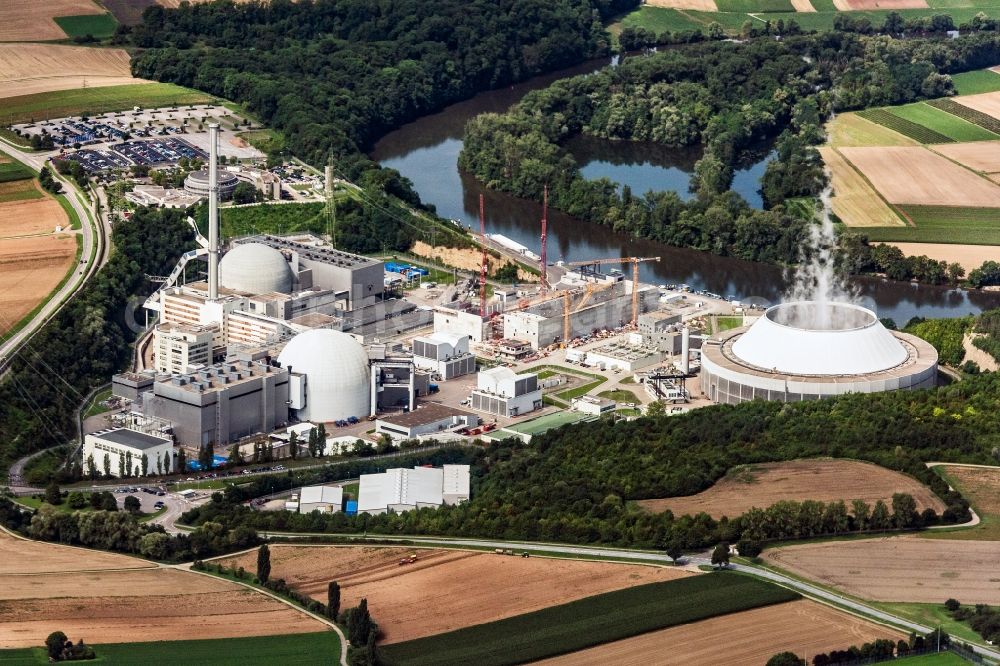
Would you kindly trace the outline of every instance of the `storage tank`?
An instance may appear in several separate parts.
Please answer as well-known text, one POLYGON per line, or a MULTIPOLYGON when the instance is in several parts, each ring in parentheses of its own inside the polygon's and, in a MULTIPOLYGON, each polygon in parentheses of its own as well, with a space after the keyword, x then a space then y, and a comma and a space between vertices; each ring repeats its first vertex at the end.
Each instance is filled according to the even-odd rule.
POLYGON ((297 417, 303 421, 328 422, 355 417, 361 418, 370 414, 370 372, 368 356, 362 345, 348 334, 328 329, 315 329, 298 334, 292 338, 278 356, 278 364, 294 373, 304 374, 306 379, 306 402, 304 407, 296 410, 297 417))

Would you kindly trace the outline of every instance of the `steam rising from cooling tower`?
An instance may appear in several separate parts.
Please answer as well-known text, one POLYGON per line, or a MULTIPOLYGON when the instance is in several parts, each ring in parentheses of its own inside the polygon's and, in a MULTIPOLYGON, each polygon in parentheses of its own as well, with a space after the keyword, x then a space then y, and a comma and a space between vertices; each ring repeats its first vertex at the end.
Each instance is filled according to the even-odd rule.
POLYGON ((783 300, 796 302, 807 301, 814 303, 816 307, 784 309, 778 312, 778 323, 793 327, 814 330, 827 330, 844 328, 848 322, 837 321, 841 309, 835 308, 831 304, 855 301, 855 296, 838 273, 835 265, 837 240, 832 221, 830 201, 832 194, 831 188, 827 187, 821 195, 822 216, 819 224, 810 224, 807 244, 803 246, 801 261, 794 275, 794 281, 783 300))
POLYGON ((218 172, 218 145, 219 123, 209 123, 210 143, 209 166, 209 242, 208 265, 209 299, 214 300, 218 298, 219 275, 219 215, 218 211, 219 197, 218 172))

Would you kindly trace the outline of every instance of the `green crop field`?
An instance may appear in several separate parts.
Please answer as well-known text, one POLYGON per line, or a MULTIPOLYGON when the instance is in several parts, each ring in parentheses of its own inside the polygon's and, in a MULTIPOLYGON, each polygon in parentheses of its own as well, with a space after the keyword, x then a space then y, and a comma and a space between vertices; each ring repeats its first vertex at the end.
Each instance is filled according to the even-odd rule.
POLYGON ((922 102, 890 108, 892 114, 943 135, 954 141, 960 142, 983 141, 1000 139, 998 135, 948 112, 922 102))
POLYGON ((971 663, 951 652, 941 652, 937 653, 908 658, 892 661, 899 666, 967 666, 971 663))
POLYGON ((948 98, 932 100, 927 102, 928 105, 974 124, 982 128, 995 134, 1000 133, 1000 120, 997 119, 987 114, 965 106, 948 98))
MULTIPOLYGON (((178 664, 211 664, 215 666, 244 666, 248 664, 268 664, 325 665, 338 663, 340 654, 340 644, 336 633, 326 632, 228 639, 152 642, 92 645, 97 655, 96 662, 107 664, 142 664, 146 666, 174 666, 178 664)), ((40 648, 0 650, 0 661, 3 665, 30 666, 49 663, 44 650, 40 648)), ((79 637, 69 636, 73 640, 79 637)))
POLYGON ((862 231, 872 241, 918 242, 964 244, 993 245, 1000 245, 1000 208, 975 208, 935 206, 902 205, 897 206, 902 213, 912 221, 915 226, 881 227, 868 227, 862 231))
POLYGON ((11 158, 0 152, 0 156, 5 160, 10 160, 0 162, 0 183, 25 180, 35 177, 35 172, 20 162, 11 158))
POLYGON ((716 0, 716 6, 720 12, 741 12, 745 13, 752 12, 795 12, 794 8, 789 0, 716 0))
POLYGON ((879 108, 858 112, 859 116, 888 128, 922 143, 946 143, 955 142, 951 138, 941 133, 893 113, 887 109, 879 108))
POLYGON ((528 662, 575 651, 663 628, 796 599, 798 594, 764 581, 729 572, 711 574, 640 586, 591 597, 534 612, 421 639, 379 647, 380 658, 386 665, 437 666, 475 664, 479 666, 495 666, 528 662))
POLYGON ((100 39, 113 35, 117 27, 117 22, 110 13, 56 17, 53 19, 69 37, 83 37, 88 35, 100 39))
POLYGON ((45 196, 38 190, 31 181, 25 179, 14 182, 16 184, 0 187, 0 203, 40 199, 45 196))
POLYGON ((967 95, 991 92, 1000 91, 1000 75, 990 70, 976 70, 952 75, 952 80, 959 95, 967 95))
POLYGON ((214 98, 204 93, 171 84, 161 83, 140 84, 68 90, 33 94, 0 99, 0 123, 7 124, 37 121, 50 118, 57 118, 86 113, 99 113, 129 109, 136 105, 146 108, 162 107, 177 104, 191 104, 211 102, 214 98))

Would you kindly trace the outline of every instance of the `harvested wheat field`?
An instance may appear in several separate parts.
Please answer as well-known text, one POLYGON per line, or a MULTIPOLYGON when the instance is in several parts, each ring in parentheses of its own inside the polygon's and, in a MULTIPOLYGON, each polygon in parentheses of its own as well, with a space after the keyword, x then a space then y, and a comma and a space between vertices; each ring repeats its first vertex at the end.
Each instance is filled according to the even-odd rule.
POLYGON ((74 262, 77 250, 76 237, 68 234, 7 238, 0 242, 0 333, 4 332, 29 313, 57 287, 74 262))
POLYGON ((880 499, 890 502, 893 494, 899 492, 909 493, 915 498, 919 510, 929 507, 940 513, 946 508, 941 501, 931 490, 911 477, 873 464, 849 460, 799 460, 779 463, 760 464, 735 468, 710 488, 693 496, 645 500, 641 500, 637 503, 649 510, 657 512, 669 509, 676 515, 706 513, 718 519, 725 515, 734 517, 753 507, 765 508, 781 500, 810 500, 826 501, 862 499, 871 505, 880 499))
POLYGON ((839 9, 847 11, 870 10, 888 10, 911 9, 924 9, 928 8, 927 0, 834 0, 835 6, 839 9))
POLYGON ((51 44, 0 44, 0 98, 71 89, 86 87, 90 88, 148 82, 131 76, 128 53, 121 49, 103 49, 51 44))
POLYGON ((1000 118, 1000 92, 989 92, 979 94, 959 96, 953 98, 954 101, 963 105, 991 116, 995 118, 1000 118))
POLYGON ((846 225, 850 227, 883 226, 901 226, 905 223, 872 188, 868 182, 833 148, 823 147, 819 151, 827 168, 831 175, 831 182, 834 194, 831 200, 832 211, 846 225))
POLYGON ((791 3, 796 12, 805 12, 807 13, 816 12, 816 10, 811 3, 810 0, 791 0, 791 3))
POLYGON ((104 13, 104 10, 91 0, 3 0, 3 20, 0 24, 0 42, 25 41, 41 41, 65 39, 68 35, 53 21, 53 17, 73 16, 104 13))
POLYGON ((856 146, 915 146, 919 145, 916 141, 886 127, 870 121, 854 113, 844 113, 836 116, 826 124, 825 129, 827 133, 827 144, 833 147, 856 146))
POLYGON ((15 574, 31 574, 55 572, 73 572, 118 569, 140 569, 155 566, 150 562, 122 555, 52 544, 17 538, 0 529, 0 576, 15 574))
POLYGON ((906 256, 916 256, 925 255, 932 259, 949 263, 958 263, 968 272, 981 266, 984 261, 991 260, 995 261, 1000 260, 1000 251, 997 247, 984 245, 970 245, 939 243, 923 243, 890 242, 885 243, 900 248, 906 256))
POLYGON ((82 574, 51 574, 0 576, 0 647, 26 647, 38 644, 38 638, 58 629, 92 643, 130 642, 139 636, 145 641, 273 635, 277 626, 284 634, 322 631, 325 625, 274 599, 223 580, 182 571, 158 568, 154 570, 97 572, 82 574))
MULTIPOLYGON (((962 494, 970 503, 981 519, 980 523, 967 529, 945 532, 924 535, 959 540, 980 540, 1000 542, 1000 467, 979 467, 956 465, 948 465, 943 467, 947 478, 962 494)), ((962 344, 967 344, 966 358, 977 361, 984 370, 996 367, 996 361, 982 350, 972 346, 968 334, 962 344)))
MULTIPOLYGON (((57 225, 65 227, 69 224, 66 213, 58 201, 48 196, 25 200, 0 202, 0 239, 10 239, 16 237, 53 233, 57 225)), ((34 181, 15 181, 4 185, 14 185, 27 182, 33 184, 34 181)), ((0 242, 0 253, 3 253, 3 244, 0 242)))
POLYGON ((802 654, 815 654, 884 638, 895 640, 906 637, 901 633, 861 619, 809 600, 799 600, 727 615, 649 633, 536 663, 548 666, 592 666, 666 663, 713 666, 717 664, 759 666, 775 654, 787 650, 802 654))
POLYGON ((645 4, 650 6, 686 10, 707 11, 714 12, 718 11, 715 0, 647 0, 645 4))
POLYGON ((964 603, 985 603, 994 605, 1000 603, 1000 570, 997 566, 1000 542, 986 541, 949 541, 908 536, 808 544, 768 550, 763 555, 765 560, 797 574, 866 599, 881 601, 940 603, 949 598, 959 599, 964 603))
MULTIPOLYGON (((385 632, 384 643, 400 642, 510 617, 589 596, 637 585, 674 579, 691 574, 677 569, 586 561, 502 556, 489 553, 447 550, 364 547, 303 547, 278 545, 271 548, 272 578, 283 578, 294 588, 325 602, 329 580, 337 580, 341 587, 344 607, 352 607, 365 597, 373 614, 385 632), (419 555, 417 563, 400 566, 398 560, 412 553, 419 555)), ((254 569, 256 551, 221 561, 227 565, 254 569)))
POLYGON ((1000 207, 1000 186, 922 147, 845 147, 840 149, 841 154, 855 166, 890 203, 903 203, 933 205, 1000 207))
POLYGON ((1000 172, 1000 141, 977 142, 942 144, 934 146, 933 150, 973 170, 985 173, 995 173, 1000 172))

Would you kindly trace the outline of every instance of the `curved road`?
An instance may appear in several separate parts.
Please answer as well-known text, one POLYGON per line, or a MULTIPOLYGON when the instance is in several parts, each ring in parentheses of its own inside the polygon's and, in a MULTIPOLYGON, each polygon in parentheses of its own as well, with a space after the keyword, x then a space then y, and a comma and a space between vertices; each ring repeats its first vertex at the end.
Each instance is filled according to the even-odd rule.
MULTIPOLYGON (((45 322, 61 308, 63 304, 85 284, 107 260, 110 253, 107 240, 110 236, 107 224, 102 217, 95 225, 91 223, 92 215, 85 205, 79 201, 75 187, 52 169, 54 177, 63 184, 66 198, 80 219, 83 240, 82 257, 87 262, 76 266, 70 279, 54 294, 50 294, 46 303, 24 327, 0 345, 0 372, 4 369, 9 361, 16 353, 45 322), (95 259, 91 260, 91 254, 95 254, 95 259)), ((37 153, 27 152, 0 137, 0 149, 37 171, 46 165, 50 153, 37 153)))

